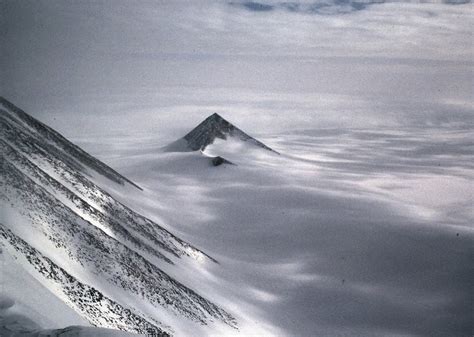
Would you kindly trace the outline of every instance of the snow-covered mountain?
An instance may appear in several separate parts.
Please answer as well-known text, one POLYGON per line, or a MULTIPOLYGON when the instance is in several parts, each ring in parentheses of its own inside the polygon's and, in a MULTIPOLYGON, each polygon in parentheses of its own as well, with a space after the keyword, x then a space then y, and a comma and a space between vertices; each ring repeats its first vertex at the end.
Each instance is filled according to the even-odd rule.
POLYGON ((210 145, 214 143, 216 139, 238 141, 248 144, 276 153, 277 152, 263 143, 252 137, 220 116, 219 114, 215 113, 208 117, 182 138, 171 144, 166 149, 169 151, 203 151, 210 145))
MULTIPOLYGON (((127 191, 141 189, 137 185, 70 142, 58 133, 27 114, 4 99, 0 97, 0 194, 1 206, 0 229, 0 249, 14 259, 33 278, 56 297, 65 303, 86 321, 95 326, 139 333, 150 331, 162 336, 172 335, 180 325, 197 325, 222 324, 234 330, 238 325, 232 314, 220 306, 199 295, 198 289, 192 289, 164 271, 180 264, 217 263, 212 257, 174 235, 162 226, 131 209, 113 197, 109 190, 117 189, 127 191)), ((7 321, 0 312, 0 326, 7 321)), ((193 144, 202 139, 198 136, 193 144)))
POLYGON ((117 173, 98 164, 53 131, 4 101, 0 105, 1 138, 0 211, 0 336, 11 336, 12 329, 32 332, 28 336, 108 336, 116 333, 88 325, 127 330, 119 335, 149 331, 177 336, 387 336, 402 335, 425 336, 467 336, 472 329, 470 310, 472 250, 474 236, 471 187, 474 175, 471 129, 311 129, 262 134, 261 140, 279 152, 281 156, 235 137, 217 138, 203 150, 178 152, 157 151, 157 147, 170 141, 172 137, 157 141, 156 130, 145 137, 133 128, 119 138, 109 129, 98 137, 100 127, 79 132, 72 139, 99 158, 103 159, 141 187, 142 191, 117 173), (219 156, 239 165, 210 166, 209 159, 219 156))

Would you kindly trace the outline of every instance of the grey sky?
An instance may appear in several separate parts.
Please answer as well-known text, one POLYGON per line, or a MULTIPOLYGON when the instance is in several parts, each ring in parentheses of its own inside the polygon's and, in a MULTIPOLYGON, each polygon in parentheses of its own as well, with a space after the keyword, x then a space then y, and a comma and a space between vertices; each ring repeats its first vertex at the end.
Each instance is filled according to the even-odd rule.
POLYGON ((74 136, 74 129, 61 125, 57 117, 68 112, 69 123, 77 124, 83 114, 114 114, 118 124, 128 122, 120 117, 131 111, 143 118, 152 118, 169 129, 179 127, 177 114, 191 126, 211 112, 220 112, 254 132, 263 132, 284 127, 330 126, 423 125, 472 124, 472 64, 473 54, 472 23, 473 15, 472 4, 384 3, 341 1, 301 1, 286 3, 275 1, 248 2, 236 1, 142 1, 138 4, 120 1, 2 1, 2 95, 44 120, 74 136), (270 115, 273 125, 267 124, 270 115))
MULTIPOLYGON (((133 180, 157 185, 157 201, 173 206, 159 214, 176 220, 178 229, 190 231, 195 243, 254 259, 277 259, 277 252, 302 263, 304 276, 326 276, 319 285, 288 284, 276 281, 274 269, 262 270, 254 282, 274 281, 275 294, 289 294, 282 305, 266 304, 265 313, 284 328, 305 336, 318 328, 321 335, 343 325, 361 335, 400 334, 430 335, 434 325, 441 336, 447 331, 461 334, 469 329, 469 294, 472 270, 468 252, 473 236, 461 227, 459 237, 444 225, 470 226, 473 220, 468 199, 472 167, 472 141, 464 129, 474 128, 473 95, 473 4, 449 0, 436 3, 328 0, 318 1, 239 0, 139 1, 0 1, 1 95, 78 143, 133 180), (282 179, 271 165, 256 169, 240 167, 245 184, 236 195, 238 176, 225 180, 176 176, 176 167, 187 166, 156 153, 158 147, 178 139, 208 115, 217 112, 253 136, 285 130, 287 139, 270 138, 270 142, 287 142, 287 155, 298 156, 298 146, 304 154, 326 155, 332 160, 317 163, 318 175, 314 186, 307 186, 307 179, 317 172, 316 166, 297 162, 282 179), (358 179, 375 178, 392 173, 393 183, 420 184, 422 202, 455 199, 442 208, 434 202, 433 209, 442 215, 432 220, 418 220, 374 199, 362 199, 366 189, 355 188, 358 179), (191 214, 203 227, 179 228, 191 222, 181 221, 170 199, 179 198, 188 180, 208 188, 207 195, 194 194, 196 205, 208 201, 211 209, 222 210, 221 200, 228 200, 236 215, 228 220, 226 212, 212 214, 213 221, 191 214), (224 221, 251 237, 254 213, 264 213, 271 229, 244 244, 234 240, 236 234, 221 225, 224 221), (294 129, 315 129, 321 127, 369 127, 371 132, 346 131, 310 132, 315 142, 309 144, 300 130, 293 142, 290 136, 294 129), (303 227, 294 232, 296 245, 288 241, 286 219, 274 212, 283 202, 303 227), (351 183, 350 197, 335 197, 327 193, 341 184, 341 176, 351 183), (377 129, 385 126, 411 129, 397 136, 377 129), (442 189, 441 177, 451 182, 454 176, 458 179, 451 189, 442 189), (257 197, 266 197, 267 208, 262 210, 257 197), (344 144, 344 151, 334 151, 333 144, 344 144), (271 187, 262 190, 261 185, 268 180, 271 187), (330 303, 336 306, 333 312, 325 310, 330 303), (437 134, 430 127, 446 129, 437 134), (152 159, 136 164, 140 157, 152 159), (266 243, 261 247, 252 240, 266 243), (331 255, 335 246, 338 256, 331 255), (325 284, 327 279, 338 283, 325 284)), ((414 198, 416 187, 395 194, 404 205, 414 198)))

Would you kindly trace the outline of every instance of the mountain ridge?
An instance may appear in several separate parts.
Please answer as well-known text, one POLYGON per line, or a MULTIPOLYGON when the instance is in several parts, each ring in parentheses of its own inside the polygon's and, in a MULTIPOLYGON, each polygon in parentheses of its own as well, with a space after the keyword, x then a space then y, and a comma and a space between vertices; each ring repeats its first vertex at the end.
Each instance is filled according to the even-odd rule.
POLYGON ((8 110, 14 113, 14 117, 28 125, 30 127, 37 130, 53 144, 61 147, 63 151, 76 158, 81 158, 89 167, 110 179, 122 185, 126 182, 127 183, 141 190, 142 188, 130 180, 95 158, 79 147, 68 140, 58 132, 50 127, 29 115, 0 95, 0 104, 4 106, 8 110))
POLYGON ((257 147, 279 154, 279 153, 263 143, 249 135, 225 119, 217 113, 214 113, 205 119, 193 129, 180 139, 168 146, 167 149, 171 152, 177 151, 178 152, 185 151, 182 145, 184 144, 188 151, 203 151, 217 139, 227 140, 229 137, 236 138, 241 141, 249 143, 257 147))
POLYGON ((0 222, 0 244, 21 261, 24 268, 30 270, 30 274, 93 325, 133 332, 139 332, 151 328, 163 335, 172 335, 174 327, 162 320, 161 312, 192 324, 207 325, 218 321, 236 329, 237 323, 231 314, 165 272, 162 267, 180 264, 182 260, 217 263, 215 259, 173 234, 168 230, 118 201, 94 180, 94 176, 89 174, 88 169, 94 170, 112 182, 124 185, 132 182, 67 140, 54 130, 43 124, 2 98, 0 106, 0 196, 2 215, 0 222), (100 295, 94 300, 84 300, 83 289, 100 295), (132 302, 121 303, 123 297, 132 298, 132 302), (131 317, 122 322, 121 317, 131 317))

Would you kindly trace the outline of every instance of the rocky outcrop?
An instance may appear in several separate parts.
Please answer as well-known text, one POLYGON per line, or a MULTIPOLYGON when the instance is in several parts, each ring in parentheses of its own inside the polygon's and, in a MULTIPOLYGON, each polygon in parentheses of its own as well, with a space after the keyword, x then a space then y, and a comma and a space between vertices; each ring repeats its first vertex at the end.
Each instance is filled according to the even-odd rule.
POLYGON ((229 122, 216 113, 214 113, 206 119, 181 139, 169 145, 166 149, 171 152, 192 151, 204 150, 217 139, 221 139, 225 140, 231 137, 263 149, 276 153, 279 153, 247 134, 240 129, 229 122))
POLYGON ((162 267, 179 264, 182 259, 216 262, 213 258, 173 234, 162 226, 126 206, 117 200, 94 180, 91 170, 109 179, 111 184, 135 184, 70 142, 53 130, 2 99, 0 105, 0 201, 3 209, 16 215, 2 217, 0 228, 0 246, 9 247, 9 251, 50 290, 94 325, 134 332, 142 332, 151 329, 164 336, 172 333, 173 329, 162 323, 160 317, 150 317, 141 313, 139 308, 133 303, 121 303, 122 295, 131 297, 144 306, 150 306, 201 325, 219 321, 234 327, 237 323, 231 314, 166 273, 162 267))

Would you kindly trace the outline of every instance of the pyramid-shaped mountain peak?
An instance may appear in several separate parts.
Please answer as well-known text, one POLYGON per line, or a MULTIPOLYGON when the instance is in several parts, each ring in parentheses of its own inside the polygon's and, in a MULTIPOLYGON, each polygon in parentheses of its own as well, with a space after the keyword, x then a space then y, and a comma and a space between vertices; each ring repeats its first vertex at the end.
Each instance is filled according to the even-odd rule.
MULTIPOLYGON (((181 139, 176 142, 178 142, 185 145, 187 151, 194 151, 203 150, 208 146, 214 142, 216 138, 225 140, 231 137, 238 140, 250 143, 258 147, 277 153, 277 152, 249 135, 225 119, 216 112, 208 117, 181 139)), ((171 143, 169 149, 176 148, 171 143)))
POLYGON ((224 118, 217 113, 214 113, 207 118, 210 119, 208 118, 214 119, 220 119, 224 120, 224 118))

